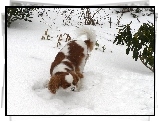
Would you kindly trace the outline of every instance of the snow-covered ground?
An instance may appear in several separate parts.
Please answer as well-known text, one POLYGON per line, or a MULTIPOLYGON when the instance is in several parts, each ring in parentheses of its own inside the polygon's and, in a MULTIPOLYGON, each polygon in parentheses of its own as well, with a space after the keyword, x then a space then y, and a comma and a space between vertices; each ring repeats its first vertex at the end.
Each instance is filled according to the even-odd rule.
MULTIPOLYGON (((10 28, 7 29, 7 114, 10 115, 154 115, 154 74, 142 64, 140 60, 136 61, 132 58, 132 52, 128 55, 126 55, 126 46, 122 46, 113 44, 114 34, 116 35, 118 31, 116 26, 118 15, 112 10, 106 9, 112 19, 112 25, 111 29, 107 19, 102 25, 91 27, 96 31, 96 35, 100 48, 97 50, 93 50, 84 70, 84 77, 82 87, 80 92, 72 92, 68 93, 60 90, 54 95, 49 92, 48 89, 43 87, 43 85, 50 77, 49 71, 51 64, 59 50, 67 43, 63 39, 62 45, 57 48, 56 46, 57 42, 57 34, 69 33, 76 40, 76 34, 74 30, 76 29, 76 21, 74 21, 73 26, 64 26, 60 23, 62 16, 53 17, 57 13, 53 13, 52 17, 56 22, 51 29, 45 24, 38 22, 42 19, 38 18, 36 12, 32 23, 21 21, 17 21, 12 24, 10 28), (49 33, 53 38, 50 40, 40 40, 47 28, 49 33), (102 46, 105 45, 106 49, 103 53, 102 51, 102 46)), ((153 23, 154 21, 154 16, 139 16, 140 23, 127 12, 122 18, 120 24, 127 24, 132 21, 131 27, 135 32, 140 26, 140 25, 148 20, 153 23)), ((78 17, 75 13, 74 18, 78 17)), ((47 20, 47 17, 43 17, 47 20)), ((100 13, 104 15, 104 13, 100 13)))

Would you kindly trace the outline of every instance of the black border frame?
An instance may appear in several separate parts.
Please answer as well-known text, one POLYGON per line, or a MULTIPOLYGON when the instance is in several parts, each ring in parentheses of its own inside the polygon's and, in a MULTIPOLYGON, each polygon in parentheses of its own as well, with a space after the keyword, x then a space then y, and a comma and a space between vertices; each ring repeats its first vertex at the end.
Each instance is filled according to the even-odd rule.
MULTIPOLYGON (((7 22, 5 22, 5 60, 6 58, 5 63, 5 80, 6 78, 5 85, 5 116, 155 116, 155 99, 156 101, 155 96, 156 96, 155 91, 155 70, 156 72, 155 65, 155 53, 156 55, 155 51, 156 49, 154 49, 154 70, 155 68, 154 73, 154 115, 8 115, 7 112, 7 22)), ((134 8, 154 8, 154 33, 155 31, 155 6, 60 6, 56 5, 58 6, 5 6, 5 21, 7 21, 7 8, 33 8, 37 7, 35 8, 80 8, 84 7, 87 8, 85 7, 94 8, 127 8, 125 7, 134 8)), ((154 39, 155 47, 156 48, 156 35, 154 39)))

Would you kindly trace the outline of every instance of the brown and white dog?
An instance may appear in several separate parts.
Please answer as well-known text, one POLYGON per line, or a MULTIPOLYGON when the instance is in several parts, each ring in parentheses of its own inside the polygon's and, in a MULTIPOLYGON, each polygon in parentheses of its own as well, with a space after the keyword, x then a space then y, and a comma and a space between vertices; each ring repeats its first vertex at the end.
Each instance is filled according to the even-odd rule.
POLYGON ((85 77, 83 75, 83 73, 84 67, 87 60, 90 52, 92 51, 95 44, 96 38, 95 32, 91 29, 87 27, 84 26, 76 30, 78 36, 86 35, 86 40, 73 40, 67 43, 56 56, 54 61, 53 61, 51 65, 50 72, 51 77, 49 82, 48 85, 48 89, 49 89, 51 93, 55 94, 58 89, 61 88, 65 89, 67 91, 78 91, 81 84, 81 78, 85 77))

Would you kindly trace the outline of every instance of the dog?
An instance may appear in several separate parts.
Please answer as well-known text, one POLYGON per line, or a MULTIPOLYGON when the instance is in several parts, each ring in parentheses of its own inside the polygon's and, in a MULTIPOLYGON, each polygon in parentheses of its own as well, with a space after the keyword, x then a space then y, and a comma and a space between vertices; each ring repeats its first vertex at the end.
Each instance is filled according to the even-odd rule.
POLYGON ((88 27, 82 26, 84 27, 79 28, 76 30, 78 37, 83 35, 87 36, 85 40, 72 40, 67 43, 60 51, 56 56, 54 61, 52 63, 50 69, 50 73, 51 77, 49 82, 48 84, 48 88, 51 93, 56 94, 57 90, 60 88, 62 88, 67 91, 79 91, 81 84, 81 79, 84 78, 83 72, 87 59, 88 61, 89 53, 93 50, 96 40, 96 38, 95 31, 88 27))

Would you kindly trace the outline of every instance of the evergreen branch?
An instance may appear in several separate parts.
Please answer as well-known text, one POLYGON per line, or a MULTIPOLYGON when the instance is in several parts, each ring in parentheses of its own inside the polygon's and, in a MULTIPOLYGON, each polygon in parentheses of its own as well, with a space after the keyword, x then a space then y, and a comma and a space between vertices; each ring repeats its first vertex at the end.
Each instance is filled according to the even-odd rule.
POLYGON ((142 63, 149 69, 153 72, 154 72, 154 68, 152 67, 148 67, 145 63, 141 55, 139 57, 142 63))

